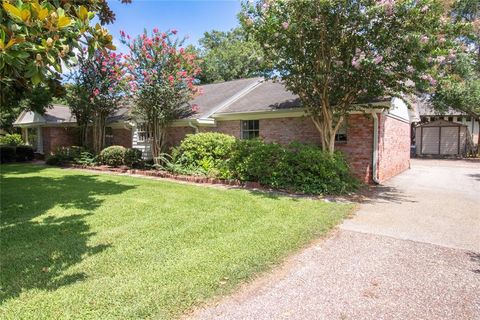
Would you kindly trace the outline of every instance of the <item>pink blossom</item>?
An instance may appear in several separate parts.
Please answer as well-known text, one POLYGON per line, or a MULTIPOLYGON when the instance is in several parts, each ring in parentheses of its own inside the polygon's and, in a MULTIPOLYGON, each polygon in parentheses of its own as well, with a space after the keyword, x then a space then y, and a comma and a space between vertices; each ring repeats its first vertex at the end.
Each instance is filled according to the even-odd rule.
POLYGON ((408 66, 407 67, 407 72, 412 73, 415 71, 414 67, 410 65, 408 66))
POLYGON ((159 31, 159 30, 156 26, 153 30, 154 33, 158 33, 159 31))
POLYGON ((125 37, 126 33, 122 30, 120 32, 121 37, 125 37))
POLYGON ((191 108, 192 106, 192 109, 193 112, 198 112, 199 108, 200 107, 196 104, 192 104, 191 108))
POLYGON ((172 34, 176 35, 178 31, 176 29, 172 29, 171 32, 172 34))
POLYGON ((428 11, 429 10, 429 6, 427 5, 426 5, 421 8, 421 12, 424 13, 428 11))
POLYGON ((282 25, 283 29, 288 29, 289 25, 289 23, 287 22, 283 22, 282 25))
POLYGON ((424 44, 428 42, 429 40, 428 36, 424 35, 420 38, 420 42, 424 44))
POLYGON ((415 84, 411 79, 407 79, 404 84, 405 84, 406 87, 414 87, 415 85, 415 84))
POLYGON ((98 96, 100 93, 99 89, 97 88, 96 87, 93 91, 93 95, 96 96, 98 96))
POLYGON ((374 58, 374 63, 377 64, 381 63, 383 60, 383 56, 379 55, 374 58))

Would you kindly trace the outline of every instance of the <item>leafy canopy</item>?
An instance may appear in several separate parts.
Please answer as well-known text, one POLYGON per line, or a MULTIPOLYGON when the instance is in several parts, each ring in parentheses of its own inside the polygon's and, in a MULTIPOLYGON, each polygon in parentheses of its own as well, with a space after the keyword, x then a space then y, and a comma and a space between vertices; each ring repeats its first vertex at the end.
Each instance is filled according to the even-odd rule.
POLYGON ((271 77, 280 77, 289 90, 299 95, 304 107, 321 133, 323 148, 333 152, 334 146, 334 136, 344 118, 351 110, 360 108, 356 103, 365 103, 386 95, 395 96, 412 92, 416 89, 426 90, 437 83, 435 78, 428 72, 439 55, 447 55, 453 44, 449 35, 455 30, 450 30, 449 21, 443 17, 443 6, 436 0, 399 0, 395 1, 355 0, 304 0, 292 1, 284 0, 270 1, 243 2, 242 23, 261 45, 266 59, 272 64, 271 77))
POLYGON ((260 46, 252 37, 248 37, 243 28, 236 28, 226 32, 214 30, 209 32, 205 32, 203 38, 199 39, 200 47, 200 57, 202 60, 202 71, 198 79, 203 83, 208 83, 226 81, 257 76, 261 74, 265 68, 263 53, 260 46))

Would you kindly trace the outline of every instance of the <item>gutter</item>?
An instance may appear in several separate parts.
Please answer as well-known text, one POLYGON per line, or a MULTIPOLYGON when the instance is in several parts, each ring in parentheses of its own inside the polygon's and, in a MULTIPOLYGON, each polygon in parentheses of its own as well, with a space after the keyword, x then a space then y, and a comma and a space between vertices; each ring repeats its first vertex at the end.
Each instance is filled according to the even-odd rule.
POLYGON ((380 184, 380 182, 378 178, 377 168, 378 162, 378 116, 376 112, 372 112, 374 127, 373 145, 372 160, 372 180, 373 180, 375 184, 380 184))
POLYGON ((193 128, 196 135, 199 131, 198 126, 192 123, 194 122, 190 121, 188 122, 188 126, 193 128))

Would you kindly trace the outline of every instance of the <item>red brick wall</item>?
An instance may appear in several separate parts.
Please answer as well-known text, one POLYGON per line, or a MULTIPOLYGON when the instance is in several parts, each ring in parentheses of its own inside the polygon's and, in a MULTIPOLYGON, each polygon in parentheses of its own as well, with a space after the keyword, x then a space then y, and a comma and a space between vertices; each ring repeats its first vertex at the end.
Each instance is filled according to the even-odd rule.
POLYGON ((410 138, 411 132, 409 124, 391 117, 381 115, 379 121, 379 154, 378 173, 380 182, 383 182, 396 175, 406 170, 410 167, 410 138))
POLYGON ((132 146, 132 131, 128 129, 120 128, 118 129, 112 129, 113 141, 112 145, 118 145, 123 146, 127 148, 131 148, 132 146))
MULTIPOLYGON (((410 130, 408 124, 389 117, 379 116, 379 180, 383 181, 401 172, 409 167, 410 130)), ((355 176, 362 181, 368 183, 372 182, 373 121, 370 115, 352 114, 347 118, 347 142, 337 143, 336 149, 343 152, 349 162, 355 176)), ((264 119, 259 121, 260 131, 260 137, 266 141, 287 144, 294 141, 320 145, 319 133, 309 117, 302 118, 292 118, 264 119)), ((216 127, 199 127, 199 132, 219 132, 232 135, 239 138, 241 131, 241 123, 238 119, 230 121, 218 121, 216 127)), ((171 127, 167 134, 169 146, 174 146, 179 144, 186 134, 195 132, 192 127, 171 127)))
POLYGON ((171 127, 167 129, 167 133, 166 137, 167 141, 167 148, 170 148, 179 145, 182 140, 184 139, 187 134, 193 134, 195 130, 191 127, 187 126, 185 127, 171 127))
POLYGON ((374 129, 373 120, 370 116, 359 114, 354 114, 348 116, 347 123, 347 143, 339 143, 336 145, 336 149, 343 152, 348 160, 354 174, 357 178, 366 183, 372 183, 372 163, 373 141, 373 133, 374 129))
POLYGON ((43 127, 42 130, 43 148, 44 153, 48 154, 55 151, 59 147, 65 147, 74 145, 78 145, 79 141, 79 132, 78 128, 74 127, 43 127))
POLYGON ((235 121, 218 121, 216 127, 199 127, 199 131, 202 132, 218 132, 226 134, 231 135, 237 138, 240 138, 241 130, 241 121, 237 120, 233 120, 235 121))

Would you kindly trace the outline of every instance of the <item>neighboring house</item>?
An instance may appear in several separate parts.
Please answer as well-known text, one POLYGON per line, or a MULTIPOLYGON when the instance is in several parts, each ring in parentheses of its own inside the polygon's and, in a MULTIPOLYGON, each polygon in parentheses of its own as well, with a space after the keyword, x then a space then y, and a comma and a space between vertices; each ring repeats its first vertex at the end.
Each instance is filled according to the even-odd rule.
MULTIPOLYGON (((320 145, 319 133, 311 120, 302 110, 298 97, 287 91, 281 83, 276 83, 258 78, 251 78, 203 86, 203 95, 194 99, 191 103, 198 105, 198 111, 191 117, 175 121, 167 130, 167 140, 170 146, 175 146, 188 134, 200 132, 220 132, 232 135, 241 139, 260 138, 266 141, 288 144, 293 141, 320 145)), ((371 104, 371 108, 363 112, 352 112, 348 117, 344 126, 336 136, 336 149, 345 153, 356 176, 364 182, 384 181, 409 168, 410 148, 410 118, 407 106, 401 99, 393 98, 371 104)), ((55 105, 42 116, 31 112, 23 112, 14 125, 23 128, 24 135, 29 137, 31 132, 36 132, 37 152, 50 153, 58 146, 66 146, 76 144, 75 127, 75 119, 70 115, 67 107, 55 105)), ((128 118, 128 110, 122 110, 108 121, 109 144, 117 144, 140 149, 147 159, 150 155, 149 137, 142 122, 138 119, 128 118)))

